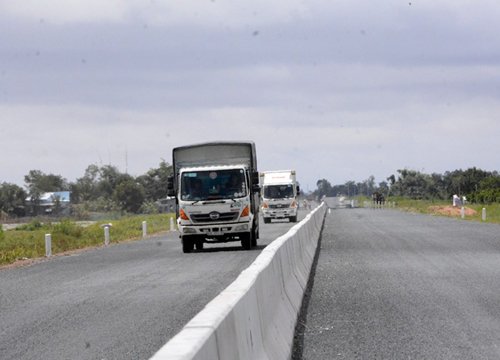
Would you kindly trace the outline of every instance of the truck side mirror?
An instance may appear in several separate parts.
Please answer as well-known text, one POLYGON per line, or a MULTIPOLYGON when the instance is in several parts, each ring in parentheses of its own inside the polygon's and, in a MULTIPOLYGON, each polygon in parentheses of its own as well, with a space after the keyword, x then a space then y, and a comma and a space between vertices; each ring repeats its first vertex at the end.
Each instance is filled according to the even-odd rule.
POLYGON ((297 186, 297 195, 300 195, 300 186, 297 186))
POLYGON ((260 189, 261 190, 259 185, 260 177, 259 172, 252 172, 251 176, 252 184, 252 192, 255 193, 260 193, 260 189))
POLYGON ((254 185, 258 185, 260 180, 259 172, 252 172, 252 184, 254 185))
POLYGON ((171 197, 175 196, 174 184, 174 180, 173 176, 169 176, 167 179, 167 196, 171 197))

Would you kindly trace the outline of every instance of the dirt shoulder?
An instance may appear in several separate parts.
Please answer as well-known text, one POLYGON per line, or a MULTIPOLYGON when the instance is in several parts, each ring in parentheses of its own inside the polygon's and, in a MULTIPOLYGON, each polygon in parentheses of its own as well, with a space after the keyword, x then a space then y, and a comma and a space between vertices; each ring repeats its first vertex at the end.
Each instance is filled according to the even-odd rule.
MULTIPOLYGON (((447 206, 429 206, 428 209, 430 213, 439 215, 452 216, 460 217, 461 215, 461 208, 459 207, 447 206)), ((477 213, 478 212, 473 209, 466 207, 464 207, 464 211, 466 216, 473 216, 477 214, 477 213)))

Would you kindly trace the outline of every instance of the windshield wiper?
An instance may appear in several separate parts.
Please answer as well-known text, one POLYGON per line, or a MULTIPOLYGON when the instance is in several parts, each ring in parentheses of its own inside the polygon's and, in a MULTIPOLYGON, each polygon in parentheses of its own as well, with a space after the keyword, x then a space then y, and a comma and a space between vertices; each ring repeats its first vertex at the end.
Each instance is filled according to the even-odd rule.
POLYGON ((219 199, 215 200, 208 200, 203 202, 202 204, 220 204, 218 203, 224 204, 225 202, 225 201, 221 199, 222 200, 218 200, 219 199))

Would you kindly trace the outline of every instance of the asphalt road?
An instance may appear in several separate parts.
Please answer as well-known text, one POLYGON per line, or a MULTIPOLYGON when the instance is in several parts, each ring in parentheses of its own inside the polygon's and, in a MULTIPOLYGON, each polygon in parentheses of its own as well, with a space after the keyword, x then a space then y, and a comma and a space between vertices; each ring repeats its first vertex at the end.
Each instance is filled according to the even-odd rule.
POLYGON ((305 332, 303 336, 303 359, 500 359, 500 226, 439 217, 404 213, 393 210, 367 209, 332 210, 327 216, 321 242, 321 248, 305 320, 305 332))
MULTIPOLYGON (((205 250, 183 255, 177 233, 152 237, 145 240, 118 244, 109 247, 90 250, 71 256, 55 257, 32 266, 0 270, 0 359, 121 359, 148 359, 212 299, 238 276, 240 272, 251 264, 265 246, 284 233, 294 224, 286 222, 274 222, 266 225, 262 220, 258 248, 248 251, 241 250, 239 242, 206 245, 205 250)), ((306 215, 306 211, 299 211, 299 220, 306 215)))

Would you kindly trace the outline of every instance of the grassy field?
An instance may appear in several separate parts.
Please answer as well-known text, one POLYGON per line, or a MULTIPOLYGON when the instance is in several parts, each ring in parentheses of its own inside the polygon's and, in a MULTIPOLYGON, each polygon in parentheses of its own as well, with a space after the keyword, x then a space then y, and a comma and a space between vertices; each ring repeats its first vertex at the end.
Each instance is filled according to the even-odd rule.
MULTIPOLYGON (((452 212, 451 200, 447 202, 446 201, 414 200, 402 198, 391 198, 388 202, 395 202, 397 208, 404 211, 415 212, 419 213, 455 217, 460 217, 460 212, 459 208, 453 209, 456 211, 452 212)), ((482 208, 486 209, 486 222, 491 223, 500 223, 500 204, 492 204, 488 205, 476 204, 466 204, 465 207, 467 214, 464 220, 481 221, 482 223, 482 208)))
POLYGON ((125 217, 118 220, 106 221, 100 221, 85 228, 68 219, 54 224, 45 224, 35 221, 12 230, 0 232, 0 265, 10 264, 20 259, 29 259, 45 256, 45 234, 50 233, 52 237, 52 254, 94 246, 104 245, 104 232, 101 225, 111 222, 110 235, 110 242, 115 243, 126 240, 142 238, 142 222, 147 220, 147 228, 148 234, 169 230, 170 224, 170 219, 174 214, 159 214, 157 215, 146 215, 125 217))

